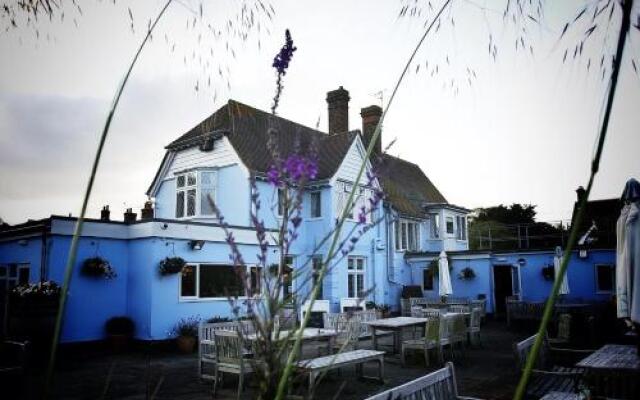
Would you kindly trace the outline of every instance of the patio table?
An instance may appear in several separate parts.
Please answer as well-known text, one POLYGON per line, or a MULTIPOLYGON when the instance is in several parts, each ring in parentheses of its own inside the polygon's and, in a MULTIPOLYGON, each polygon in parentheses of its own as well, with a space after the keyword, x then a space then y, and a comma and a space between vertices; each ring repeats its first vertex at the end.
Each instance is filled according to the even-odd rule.
MULTIPOLYGON (((333 347, 333 342, 337 334, 334 330, 314 328, 305 328, 303 331, 300 352, 302 355, 303 345, 305 342, 320 341, 326 341, 329 352, 330 354, 333 347)), ((294 342, 297 336, 296 333, 289 330, 281 330, 279 333, 279 340, 285 340, 289 336, 289 341, 294 342)), ((259 340, 258 335, 254 333, 246 336, 246 340, 255 341, 259 340)), ((272 335, 272 340, 277 340, 274 332, 272 335)))
POLYGON ((570 392, 552 391, 540 398, 540 400, 582 400, 586 398, 582 394, 570 392))
POLYGON ((640 358, 638 354, 637 346, 627 345, 607 344, 576 364, 577 367, 585 368, 586 372, 585 377, 588 383, 593 387, 595 395, 608 397, 636 399, 640 396, 640 385, 638 385, 638 378, 640 378, 640 358))
POLYGON ((392 331, 394 336, 393 345, 393 352, 394 354, 399 352, 402 329, 408 327, 420 325, 424 326, 428 319, 429 318, 401 317, 396 317, 363 322, 371 327, 372 335, 372 340, 374 349, 377 350, 377 330, 392 331))

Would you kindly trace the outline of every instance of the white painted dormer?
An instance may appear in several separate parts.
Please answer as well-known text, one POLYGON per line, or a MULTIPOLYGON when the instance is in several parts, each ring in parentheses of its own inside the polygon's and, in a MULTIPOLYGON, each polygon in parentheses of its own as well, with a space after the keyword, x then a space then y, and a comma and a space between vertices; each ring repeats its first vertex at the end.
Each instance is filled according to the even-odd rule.
POLYGON ((428 227, 429 236, 428 245, 430 251, 438 251, 443 250, 447 251, 468 249, 468 217, 469 210, 450 204, 431 204, 426 207, 427 216, 429 216, 428 227))

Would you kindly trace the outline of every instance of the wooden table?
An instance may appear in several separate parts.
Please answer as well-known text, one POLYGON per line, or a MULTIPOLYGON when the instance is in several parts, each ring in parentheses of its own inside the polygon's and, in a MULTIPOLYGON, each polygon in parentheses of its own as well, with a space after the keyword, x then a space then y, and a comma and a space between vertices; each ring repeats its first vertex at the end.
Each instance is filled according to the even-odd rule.
POLYGON ((640 386, 638 382, 640 378, 640 359, 636 346, 609 344, 604 346, 575 365, 578 367, 586 369, 586 380, 593 388, 594 394, 607 397, 635 399, 640 398, 640 386))
POLYGON ((393 347, 393 353, 398 353, 400 348, 400 344, 402 333, 402 329, 408 327, 420 325, 424 326, 428 320, 428 318, 402 317, 396 317, 363 322, 371 327, 372 335, 372 340, 374 349, 377 350, 377 330, 392 331, 394 336, 393 347))
POLYGON ((551 391, 539 399, 542 400, 582 400, 586 398, 582 394, 569 392, 551 391))
MULTIPOLYGON (((329 353, 333 347, 333 342, 337 334, 334 330, 314 328, 305 328, 303 331, 300 352, 298 353, 302 354, 303 346, 304 342, 321 341, 326 341, 329 353)), ((279 340, 284 340, 288 338, 291 341, 295 341, 298 333, 288 330, 281 330, 279 333, 279 340)), ((254 341, 259 340, 258 335, 254 333, 246 336, 246 340, 254 341)), ((272 336, 272 340, 277 340, 274 332, 272 336)))

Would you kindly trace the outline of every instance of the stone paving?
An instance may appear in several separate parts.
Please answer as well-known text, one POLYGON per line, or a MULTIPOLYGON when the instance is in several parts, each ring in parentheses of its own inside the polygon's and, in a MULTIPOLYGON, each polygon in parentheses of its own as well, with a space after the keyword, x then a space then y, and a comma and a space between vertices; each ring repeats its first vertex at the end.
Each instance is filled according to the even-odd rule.
MULTIPOLYGON (((193 355, 184 355, 165 350, 161 351, 138 351, 117 355, 84 354, 65 358, 56 372, 52 398, 59 399, 169 399, 188 400, 211 399, 211 385, 200 381, 197 377, 197 357, 193 355)), ((524 332, 513 333, 507 330, 504 323, 496 321, 486 321, 482 331, 482 347, 467 347, 464 357, 454 359, 460 394, 488 399, 511 399, 518 377, 511 349, 512 343, 526 336, 524 332)), ((425 367, 422 356, 407 357, 407 366, 402 368, 398 357, 393 356, 385 357, 385 384, 356 380, 354 368, 344 368, 338 373, 329 373, 318 389, 315 398, 349 400, 363 399, 383 389, 395 386, 420 376, 437 368, 434 360, 429 368, 425 367)), ((27 383, 27 392, 15 398, 39 398, 43 371, 35 371, 27 383)), ((230 377, 218 394, 218 399, 236 399, 237 378, 230 377)), ((252 384, 249 378, 249 385, 242 398, 252 399, 252 384)), ((364 371, 373 376, 375 367, 373 364, 364 371)), ((362 342, 362 348, 370 347, 370 342, 362 342)), ((390 337, 385 342, 390 345, 390 337)))

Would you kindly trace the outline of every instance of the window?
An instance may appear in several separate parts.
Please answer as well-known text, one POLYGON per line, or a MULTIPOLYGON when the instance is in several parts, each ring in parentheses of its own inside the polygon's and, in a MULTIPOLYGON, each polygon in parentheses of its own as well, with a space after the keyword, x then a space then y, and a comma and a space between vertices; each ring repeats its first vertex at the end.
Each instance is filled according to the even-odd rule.
POLYGON ((323 299, 323 287, 322 282, 319 282, 320 273, 322 266, 323 261, 322 256, 316 255, 318 256, 313 256, 312 261, 312 285, 319 284, 319 289, 317 299, 323 299))
POLYGON ((604 293, 613 292, 614 288, 615 276, 615 267, 610 264, 595 264, 596 274, 596 292, 600 293, 604 293))
POLYGON ((280 217, 284 216, 284 214, 286 206, 286 197, 285 190, 280 188, 277 191, 277 200, 278 204, 277 215, 280 217))
POLYGON ((454 222, 453 217, 449 216, 448 216, 446 218, 446 233, 449 234, 454 234, 454 222))
POLYGON ((364 295, 364 257, 348 257, 348 298, 362 298, 364 295))
POLYGON ((456 216, 456 226, 457 224, 456 238, 459 240, 465 240, 467 239, 466 226, 466 217, 464 216, 456 216))
POLYGON ((402 251, 406 250, 411 251, 416 251, 420 250, 420 227, 418 222, 402 220, 398 220, 395 224, 396 251, 402 251))
MULTIPOLYGON (((352 184, 344 182, 338 182, 336 188, 336 201, 335 205, 336 207, 335 211, 336 213, 335 217, 340 218, 343 214, 353 188, 352 184)), ((353 219, 353 206, 347 216, 348 219, 353 219)))
MULTIPOLYGON (((183 268, 181 273, 180 288, 180 297, 183 298, 205 299, 210 298, 225 298, 229 296, 245 296, 244 286, 235 266, 231 265, 207 264, 189 264, 183 268)), ((252 295, 260 294, 260 289, 261 273, 260 268, 255 267, 251 267, 247 275, 250 290, 252 295)))
POLYGON ((310 217, 313 218, 317 218, 321 217, 322 213, 321 206, 321 194, 320 190, 315 192, 311 192, 310 195, 310 217))
POLYGON ((440 215, 438 214, 431 214, 431 235, 432 239, 438 239, 440 236, 440 215))
POLYGON ((176 218, 192 217, 197 215, 204 216, 211 216, 215 214, 211 203, 209 197, 215 201, 216 171, 190 171, 176 177, 176 218))
POLYGON ((293 270, 295 260, 293 256, 287 255, 284 260, 285 266, 283 273, 283 298, 285 302, 293 302, 293 278, 294 268, 293 270))
POLYGON ((0 266, 0 287, 10 289, 18 285, 23 285, 29 283, 30 271, 30 264, 25 263, 23 264, 14 264, 4 265, 0 266))
POLYGON ((433 273, 429 267, 423 269, 423 278, 422 289, 425 291, 432 291, 434 286, 434 284, 433 273))

